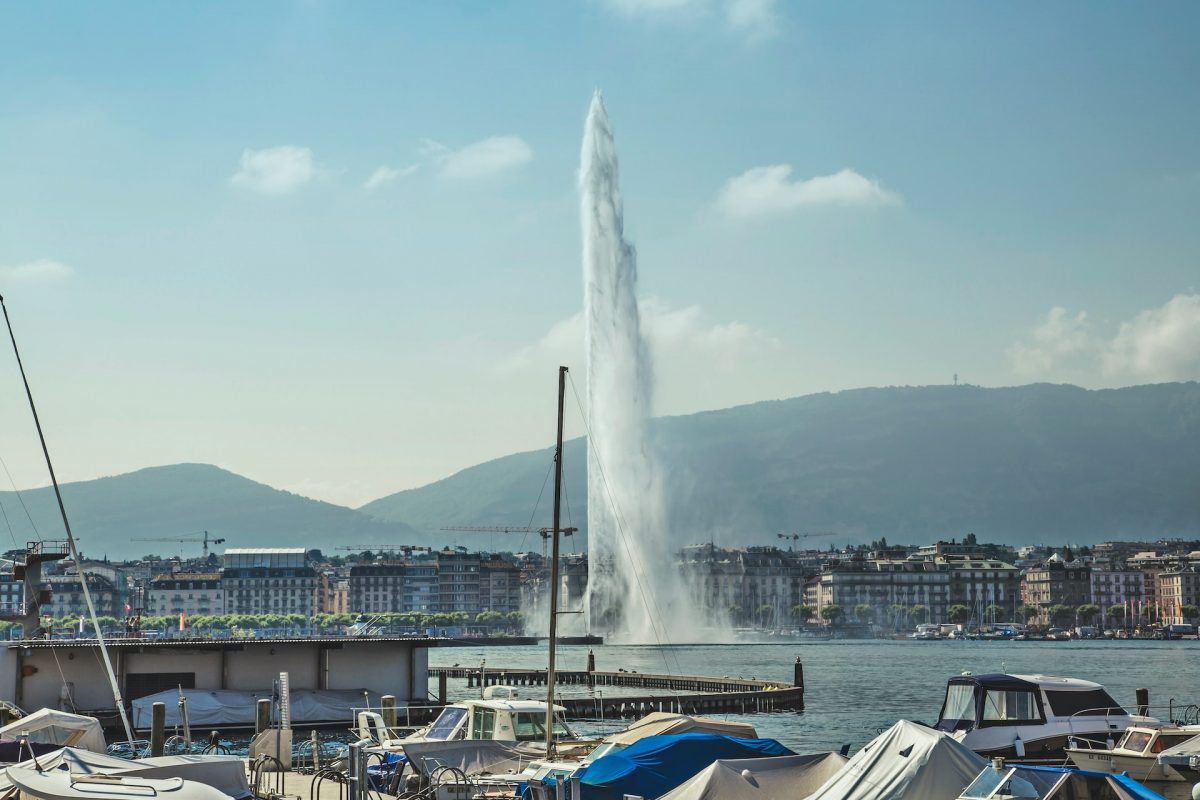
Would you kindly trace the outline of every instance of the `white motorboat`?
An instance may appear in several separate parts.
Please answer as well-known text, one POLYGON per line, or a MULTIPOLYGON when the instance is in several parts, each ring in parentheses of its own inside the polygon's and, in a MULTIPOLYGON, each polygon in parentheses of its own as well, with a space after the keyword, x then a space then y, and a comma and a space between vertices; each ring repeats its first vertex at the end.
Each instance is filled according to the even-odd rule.
POLYGON ((229 800, 229 796, 207 784, 176 778, 161 779, 99 774, 80 774, 67 769, 43 770, 35 768, 13 766, 6 771, 8 780, 21 791, 23 797, 45 800, 128 800, 132 797, 153 797, 159 800, 229 800))
POLYGON ((1183 775, 1168 764, 1160 764, 1158 758, 1159 754, 1200 734, 1200 726, 1187 726, 1165 725, 1161 727, 1144 726, 1138 725, 1127 728, 1120 740, 1110 749, 1085 740, 1071 742, 1066 750, 1071 762, 1080 768, 1102 772, 1126 773, 1140 782, 1156 782, 1160 781, 1181 782, 1186 780, 1183 775))
POLYGON ((965 745, 981 755, 1036 760, 1063 759, 1070 739, 1093 742, 1108 747, 1132 724, 1158 725, 1157 719, 1129 715, 1100 684, 1084 680, 1038 675, 1014 675, 999 673, 976 675, 965 673, 949 679, 945 698, 935 727, 954 736, 965 745))

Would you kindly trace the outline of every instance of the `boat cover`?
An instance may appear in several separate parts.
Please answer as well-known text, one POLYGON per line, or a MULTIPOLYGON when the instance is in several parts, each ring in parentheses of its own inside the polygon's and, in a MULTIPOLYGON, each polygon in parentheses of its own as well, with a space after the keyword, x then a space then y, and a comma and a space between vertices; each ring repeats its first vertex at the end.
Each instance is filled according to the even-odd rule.
POLYGON ((867 744, 844 765, 840 771, 809 796, 809 800, 953 800, 975 779, 987 764, 985 760, 945 733, 909 721, 901 720, 867 744))
POLYGON ((1186 757, 1196 755, 1200 755, 1200 734, 1177 744, 1169 748, 1165 749, 1159 754, 1160 758, 1164 756, 1179 756, 1186 757))
POLYGON ((680 785, 718 759, 748 759, 795 754, 773 739, 745 739, 710 733, 686 733, 645 737, 624 749, 601 757, 581 771, 581 800, 621 800, 626 793, 647 798, 658 797, 680 785))
POLYGON ((102 753, 106 750, 106 743, 100 723, 95 718, 47 708, 43 708, 0 728, 0 738, 18 738, 26 733, 30 742, 66 746, 102 753))
MULTIPOLYGON (((489 740, 458 740, 454 741, 403 742, 404 755, 416 770, 428 775, 437 767, 444 765, 455 767, 470 775, 505 773, 509 771, 520 772, 531 759, 530 754, 521 750, 516 742, 489 740)), ((544 757, 545 751, 544 745, 540 751, 544 757)))
POLYGON ((10 767, 7 771, 9 780, 22 791, 23 795, 41 800, 127 800, 131 797, 153 797, 159 800, 230 800, 222 792, 208 785, 178 778, 162 779, 150 779, 137 776, 118 776, 107 774, 77 774, 65 769, 43 771, 30 767, 10 767))
MULTIPOLYGON (((64 748, 37 758, 37 766, 44 770, 64 769, 75 775, 89 775, 102 774, 136 776, 155 779, 177 777, 206 784, 233 798, 243 798, 251 795, 246 774, 244 761, 236 756, 202 755, 180 755, 149 758, 133 761, 105 754, 70 748, 64 748)), ((0 795, 6 794, 13 784, 8 775, 8 769, 0 770, 0 795)), ((18 769, 35 769, 34 761, 28 760, 12 766, 18 769)))
MULTIPOLYGON (((272 699, 271 689, 258 691, 183 689, 182 693, 186 696, 189 722, 191 728, 253 724, 257 699, 272 699)), ((290 695, 292 724, 308 724, 328 722, 352 722, 354 709, 361 709, 367 704, 379 708, 380 696, 372 691, 364 698, 364 690, 322 690, 292 689, 290 695)), ((182 724, 178 702, 181 689, 170 689, 133 700, 132 725, 138 729, 150 728, 153 703, 160 702, 166 705, 166 725, 173 728, 182 724)), ((402 710, 403 703, 397 705, 402 710)))
POLYGON ((662 796, 659 800, 791 800, 804 797, 811 793, 842 768, 848 759, 838 753, 826 753, 751 759, 718 760, 675 789, 662 796))
POLYGON ((757 738, 757 733, 754 727, 747 723, 733 722, 703 717, 696 717, 668 712, 653 712, 633 723, 629 728, 605 737, 604 742, 628 745, 648 736, 692 732, 708 732, 743 738, 757 738))
POLYGON ((1038 796, 1041 800, 1068 799, 1097 795, 1096 787, 1087 784, 1107 784, 1113 795, 1124 800, 1167 800, 1162 796, 1124 773, 1111 773, 1085 770, 1068 767, 1056 767, 1029 765, 1018 765, 1017 776, 1029 780, 1039 792, 1038 796), (1040 790, 1038 776, 1043 776, 1053 782, 1053 789, 1048 791, 1040 790))

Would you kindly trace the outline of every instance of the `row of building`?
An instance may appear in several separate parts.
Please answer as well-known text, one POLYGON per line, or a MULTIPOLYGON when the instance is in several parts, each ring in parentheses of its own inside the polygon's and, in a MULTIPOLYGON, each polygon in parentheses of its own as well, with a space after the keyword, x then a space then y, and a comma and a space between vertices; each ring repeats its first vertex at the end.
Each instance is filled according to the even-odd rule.
MULTIPOLYGON (((1015 552, 973 542, 943 542, 916 548, 849 549, 844 551, 787 550, 775 547, 720 548, 710 543, 683 548, 677 563, 698 605, 739 625, 785 627, 788 623, 837 621, 820 610, 836 605, 847 617, 868 615, 875 623, 909 627, 918 622, 947 622, 954 606, 966 606, 973 621, 1025 620, 1049 626, 1064 607, 1098 606, 1100 621, 1183 623, 1200 603, 1200 554, 1195 543, 1172 540, 1155 542, 1107 542, 1079 554, 1025 549, 1015 552)), ((547 587, 545 565, 533 554, 503 557, 454 549, 367 560, 337 568, 314 562, 303 548, 230 548, 216 564, 200 569, 180 564, 139 577, 107 562, 85 562, 83 572, 100 616, 273 614, 310 616, 322 613, 508 613, 533 606, 547 587)), ((86 613, 78 568, 44 577, 42 611, 57 617, 86 613)), ((587 556, 564 557, 561 589, 567 607, 578 607, 588 582, 587 556)), ((12 573, 0 573, 0 617, 21 601, 21 588, 12 573)))

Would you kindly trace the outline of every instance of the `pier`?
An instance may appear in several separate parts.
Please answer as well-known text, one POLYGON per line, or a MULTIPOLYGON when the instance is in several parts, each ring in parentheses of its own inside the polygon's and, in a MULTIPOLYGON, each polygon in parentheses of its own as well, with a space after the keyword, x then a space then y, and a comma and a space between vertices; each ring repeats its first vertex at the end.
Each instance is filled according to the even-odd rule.
MULTIPOLYGON (((595 688, 608 686, 670 691, 669 695, 658 694, 603 696, 602 690, 589 697, 558 697, 555 702, 564 707, 569 718, 634 718, 653 711, 670 711, 689 714, 748 713, 804 710, 804 689, 803 666, 797 658, 792 683, 741 678, 674 675, 620 671, 614 672, 591 670, 555 670, 555 683, 561 685, 584 685, 595 688)), ((545 686, 547 679, 546 669, 457 667, 428 667, 430 678, 437 677, 440 688, 446 679, 466 679, 468 688, 500 685, 515 686, 545 686)))

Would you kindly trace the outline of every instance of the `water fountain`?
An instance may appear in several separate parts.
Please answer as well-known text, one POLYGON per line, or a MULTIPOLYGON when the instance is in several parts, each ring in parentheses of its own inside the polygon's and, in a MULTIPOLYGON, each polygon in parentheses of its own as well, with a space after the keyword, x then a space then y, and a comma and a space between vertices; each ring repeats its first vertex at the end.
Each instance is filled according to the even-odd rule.
POLYGON ((612 640, 639 643, 700 641, 702 621, 696 619, 695 602, 680 579, 669 543, 669 521, 665 513, 663 472, 648 435, 653 383, 649 353, 643 337, 636 295, 636 252, 623 236, 623 212, 615 144, 602 96, 597 91, 590 106, 583 141, 580 174, 587 364, 587 395, 590 435, 588 454, 588 513, 589 581, 586 607, 589 631, 605 633, 612 640))

